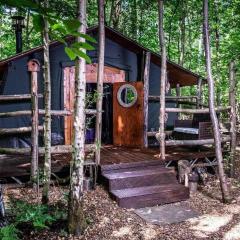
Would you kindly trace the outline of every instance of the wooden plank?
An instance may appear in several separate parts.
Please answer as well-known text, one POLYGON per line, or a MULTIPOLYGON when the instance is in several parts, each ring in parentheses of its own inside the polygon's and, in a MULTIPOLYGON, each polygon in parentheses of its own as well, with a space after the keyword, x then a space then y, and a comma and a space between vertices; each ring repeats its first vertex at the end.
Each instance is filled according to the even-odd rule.
POLYGON ((122 106, 118 103, 117 96, 118 89, 125 83, 114 83, 113 86, 113 139, 114 145, 121 146, 143 146, 143 130, 144 126, 143 125, 144 121, 143 108, 143 82, 136 82, 134 83, 128 83, 135 87, 137 91, 138 95, 137 102, 131 107, 127 108, 122 106))
MULTIPOLYGON (((197 99, 197 96, 165 96, 165 99, 168 100, 190 100, 197 99)), ((149 97, 149 101, 160 101, 160 96, 156 96, 150 95, 149 97)))

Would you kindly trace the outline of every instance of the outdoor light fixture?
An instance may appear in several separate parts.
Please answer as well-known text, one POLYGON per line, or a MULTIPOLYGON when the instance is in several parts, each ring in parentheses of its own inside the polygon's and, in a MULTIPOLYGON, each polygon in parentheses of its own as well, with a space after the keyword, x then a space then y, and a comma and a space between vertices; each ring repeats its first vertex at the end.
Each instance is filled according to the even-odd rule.
POLYGON ((25 27, 24 22, 24 17, 22 16, 13 16, 12 19, 12 26, 15 31, 16 39, 16 53, 18 53, 22 52, 22 29, 25 27))

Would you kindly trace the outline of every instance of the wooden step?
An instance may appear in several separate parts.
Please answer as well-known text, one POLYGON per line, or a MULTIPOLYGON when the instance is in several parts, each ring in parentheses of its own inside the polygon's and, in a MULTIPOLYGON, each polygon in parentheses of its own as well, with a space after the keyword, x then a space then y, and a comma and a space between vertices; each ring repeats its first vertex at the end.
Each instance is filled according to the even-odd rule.
POLYGON ((150 186, 134 188, 131 188, 119 190, 115 190, 111 191, 111 192, 113 196, 116 200, 119 206, 125 208, 136 208, 149 207, 157 205, 176 202, 186 200, 189 198, 189 192, 188 188, 184 187, 183 185, 177 184, 165 184, 167 185, 150 186))
POLYGON ((116 171, 124 169, 128 169, 128 170, 132 168, 144 167, 159 166, 165 167, 164 166, 164 162, 157 160, 151 160, 147 161, 135 162, 127 163, 113 164, 105 165, 101 165, 101 173, 104 174, 104 173, 116 171))
POLYGON ((146 186, 159 185, 164 184, 177 183, 176 175, 175 174, 174 170, 156 166, 156 167, 149 168, 143 169, 144 168, 130 170, 128 171, 113 173, 109 173, 102 175, 109 180, 108 182, 108 186, 110 191, 120 189, 129 188, 133 188, 146 186))

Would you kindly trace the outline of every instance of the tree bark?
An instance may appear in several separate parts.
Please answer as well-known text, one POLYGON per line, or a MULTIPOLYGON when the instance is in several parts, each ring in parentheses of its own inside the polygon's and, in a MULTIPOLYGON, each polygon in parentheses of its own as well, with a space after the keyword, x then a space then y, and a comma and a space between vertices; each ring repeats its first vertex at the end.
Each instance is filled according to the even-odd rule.
POLYGON ((102 111, 103 95, 103 91, 104 71, 104 62, 105 42, 105 28, 104 23, 105 19, 104 12, 104 7, 105 1, 103 0, 99 0, 98 3, 98 9, 99 29, 99 37, 98 58, 98 63, 97 84, 97 101, 96 105, 97 109, 96 122, 96 132, 95 141, 98 147, 98 149, 96 152, 96 163, 100 165, 100 150, 101 144, 102 124, 102 111))
MULTIPOLYGON (((83 172, 85 153, 84 149, 85 139, 85 122, 86 116, 85 111, 86 89, 86 63, 85 59, 81 58, 77 58, 76 62, 75 75, 75 93, 74 116, 74 123, 72 151, 72 160, 70 176, 70 189, 69 198, 68 221, 68 225, 69 233, 79 237, 83 232, 86 226, 86 223, 83 210, 83 186, 84 170, 83 172)), ((78 30, 81 33, 86 34, 86 0, 78 0, 78 19, 81 24, 78 30)), ((76 42, 86 42, 83 38, 78 37, 76 42)))
POLYGON ((203 25, 204 39, 204 46, 205 50, 206 66, 207 76, 209 92, 209 104, 211 120, 212 120, 213 129, 215 144, 215 148, 216 156, 218 164, 218 167, 220 182, 222 192, 222 196, 223 202, 229 202, 230 200, 230 195, 224 171, 223 158, 222 154, 221 141, 219 126, 217 117, 214 104, 215 106, 214 99, 215 99, 214 92, 214 81, 212 76, 211 61, 210 41, 209 36, 209 32, 208 11, 208 0, 204 0, 203 9, 204 21, 203 25))
POLYGON ((32 117, 31 138, 31 181, 33 185, 34 190, 38 190, 38 135, 38 123, 39 125, 38 117, 38 76, 37 76, 40 69, 40 65, 37 61, 33 60, 30 60, 28 64, 28 71, 31 72, 31 113, 32 117))
POLYGON ((236 123, 237 122, 236 111, 236 76, 235 62, 233 61, 230 62, 229 71, 229 102, 231 107, 230 118, 231 127, 230 131, 231 135, 231 142, 230 161, 230 175, 231 177, 235 177, 235 159, 236 155, 235 154, 237 143, 236 123))
POLYGON ((122 0, 112 0, 111 12, 110 14, 109 25, 113 27, 114 29, 118 29, 119 21, 122 9, 122 0))
POLYGON ((165 99, 166 79, 166 56, 165 37, 163 25, 163 19, 164 11, 163 0, 158 0, 159 20, 159 37, 161 56, 161 74, 160 85, 161 83, 160 92, 160 115, 159 120, 160 126, 159 130, 160 134, 160 148, 161 160, 165 160, 165 99))
POLYGON ((148 130, 148 113, 149 95, 149 78, 150 68, 151 54, 150 52, 146 52, 145 57, 144 78, 144 147, 147 148, 148 146, 148 134, 147 136, 148 130))
MULTIPOLYGON (((42 201, 44 204, 48 203, 49 199, 49 192, 51 176, 51 88, 50 67, 49 46, 49 24, 46 18, 44 18, 43 42, 44 56, 44 99, 45 109, 44 130, 44 144, 45 150, 43 176, 44 174, 43 183, 42 201)), ((48 0, 44 0, 44 7, 48 7, 48 0)))

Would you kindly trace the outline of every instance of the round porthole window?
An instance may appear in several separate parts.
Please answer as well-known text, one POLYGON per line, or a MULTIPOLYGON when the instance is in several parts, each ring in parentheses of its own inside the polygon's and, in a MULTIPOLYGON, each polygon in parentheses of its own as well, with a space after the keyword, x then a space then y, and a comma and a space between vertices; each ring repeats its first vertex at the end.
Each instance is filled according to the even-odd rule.
POLYGON ((137 99, 137 91, 135 87, 129 84, 123 84, 119 89, 117 94, 117 98, 120 105, 127 108, 132 106, 136 103, 137 99))

